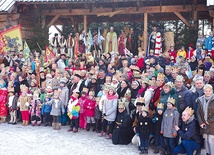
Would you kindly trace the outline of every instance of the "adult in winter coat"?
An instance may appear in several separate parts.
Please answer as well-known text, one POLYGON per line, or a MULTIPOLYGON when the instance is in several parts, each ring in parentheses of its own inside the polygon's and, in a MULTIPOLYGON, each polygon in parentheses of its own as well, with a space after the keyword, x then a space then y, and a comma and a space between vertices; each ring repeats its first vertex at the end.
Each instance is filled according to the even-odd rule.
POLYGON ((125 110, 125 106, 123 102, 120 102, 118 108, 118 112, 119 112, 116 118, 115 127, 115 128, 112 135, 112 140, 113 144, 122 144, 126 145, 130 143, 132 138, 134 135, 134 133, 132 127, 132 120, 128 113, 125 110))
POLYGON ((197 121, 193 115, 194 111, 192 108, 188 107, 183 111, 182 116, 182 121, 181 128, 180 128, 177 126, 175 126, 175 130, 178 132, 178 136, 180 136, 182 141, 181 142, 179 145, 174 148, 174 151, 176 154, 181 153, 185 153, 188 155, 193 155, 194 150, 198 150, 200 148, 201 138, 199 134, 199 131, 197 127, 197 121))
POLYGON ((198 98, 197 102, 198 102, 197 118, 200 126, 201 128, 201 133, 202 133, 205 140, 206 153, 209 155, 210 155, 214 154, 214 149, 213 145, 214 141, 214 97, 212 85, 206 84, 203 89, 204 89, 204 95, 198 98))
POLYGON ((108 138, 111 138, 112 132, 113 132, 114 122, 116 118, 117 108, 117 103, 118 97, 114 88, 112 87, 110 87, 107 96, 106 94, 106 98, 108 99, 104 100, 103 109, 102 113, 103 113, 104 118, 103 122, 102 131, 100 136, 104 136, 106 132, 108 136, 108 138))
POLYGON ((172 82, 170 82, 166 83, 163 87, 163 89, 160 94, 160 98, 159 103, 160 103, 164 104, 164 112, 166 109, 167 105, 167 101, 169 97, 173 97, 175 100, 175 105, 177 106, 178 99, 176 94, 174 86, 172 82))

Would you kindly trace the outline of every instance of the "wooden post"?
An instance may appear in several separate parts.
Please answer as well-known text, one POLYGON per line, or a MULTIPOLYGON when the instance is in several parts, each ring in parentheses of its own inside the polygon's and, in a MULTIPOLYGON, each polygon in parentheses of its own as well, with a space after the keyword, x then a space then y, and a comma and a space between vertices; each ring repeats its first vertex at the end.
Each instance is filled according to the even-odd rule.
POLYGON ((84 29, 87 34, 87 17, 88 16, 84 15, 84 29))
POLYGON ((148 25, 147 27, 148 21, 148 14, 146 13, 144 13, 144 26, 143 39, 144 44, 143 49, 145 52, 146 53, 147 47, 147 43, 148 41, 147 42, 148 38, 147 34, 148 32, 147 33, 148 25))

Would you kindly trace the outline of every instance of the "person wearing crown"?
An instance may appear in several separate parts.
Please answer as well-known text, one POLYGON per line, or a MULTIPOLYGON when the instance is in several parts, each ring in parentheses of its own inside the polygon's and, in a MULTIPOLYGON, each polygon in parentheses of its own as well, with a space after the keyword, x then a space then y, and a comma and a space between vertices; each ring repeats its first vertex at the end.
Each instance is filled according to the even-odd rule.
POLYGON ((163 90, 163 85, 164 87, 165 83, 164 81, 165 75, 161 73, 158 73, 156 81, 158 87, 154 90, 154 95, 150 102, 149 107, 149 109, 153 111, 153 109, 154 111, 156 107, 155 103, 157 103, 158 99, 159 101, 161 91, 163 90))
POLYGON ((112 135, 112 140, 113 144, 117 145, 118 144, 128 145, 131 141, 132 138, 134 134, 132 127, 132 120, 130 116, 125 110, 125 103, 121 101, 119 101, 118 110, 118 112, 115 123, 115 128, 112 135))
POLYGON ((114 122, 116 117, 117 111, 117 103, 118 97, 116 93, 116 91, 113 87, 109 87, 108 92, 106 96, 107 99, 106 100, 105 99, 102 107, 102 113, 104 117, 102 127, 102 131, 100 137, 105 136, 106 133, 109 136, 106 138, 111 139, 112 131, 113 133, 114 122))
POLYGON ((203 137, 205 140, 205 147, 207 155, 213 155, 214 153, 214 149, 213 145, 214 141, 214 123, 213 119, 214 115, 214 99, 213 88, 210 84, 206 84, 203 89, 204 91, 204 95, 198 98, 197 101, 198 105, 197 114, 198 123, 199 123, 201 130, 202 135, 203 133, 203 137))
POLYGON ((138 135, 140 139, 140 152, 141 150, 140 154, 148 154, 149 142, 149 136, 151 132, 151 120, 150 120, 148 107, 142 106, 142 113, 143 114, 139 115, 137 124, 136 129, 136 135, 138 135))
POLYGON ((94 95, 95 97, 95 93, 94 91, 90 91, 89 93, 88 100, 87 98, 84 104, 85 111, 85 115, 87 123, 86 131, 89 131, 90 130, 91 122, 93 126, 93 131, 97 130, 96 129, 96 126, 94 117, 96 105, 96 101, 94 95))
POLYGON ((194 116, 194 110, 190 107, 186 107, 182 114, 182 123, 180 129, 176 124, 175 129, 177 132, 179 137, 181 137, 181 143, 177 146, 174 149, 174 153, 178 154, 183 153, 181 154, 193 155, 194 151, 199 149, 200 148, 201 138, 199 134, 199 131, 197 127, 197 121, 194 116))
POLYGON ((41 109, 42 103, 39 97, 39 93, 38 91, 34 91, 33 96, 33 98, 30 103, 30 109, 31 121, 31 125, 34 126, 37 124, 39 126, 40 126, 42 121, 41 116, 41 109))
POLYGON ((176 142, 177 132, 174 127, 175 127, 176 124, 178 127, 179 118, 179 114, 176 108, 175 107, 175 99, 171 97, 169 97, 167 101, 167 108, 164 113, 163 116, 162 124, 161 125, 161 129, 160 133, 165 137, 166 141, 166 154, 171 155, 175 155, 174 151, 173 153, 174 146, 175 148, 176 142))
POLYGON ((22 118, 23 123, 22 124, 23 126, 27 126, 29 121, 29 108, 31 100, 31 98, 27 95, 28 89, 28 87, 24 85, 22 85, 20 86, 21 92, 21 94, 18 100, 17 106, 20 107, 20 110, 22 118))
POLYGON ((161 129, 161 125, 163 118, 163 113, 165 108, 163 103, 158 103, 157 105, 157 109, 153 116, 152 121, 153 124, 152 125, 154 137, 155 150, 154 151, 155 154, 160 153, 160 155, 164 155, 165 143, 164 138, 162 134, 160 134, 161 129))

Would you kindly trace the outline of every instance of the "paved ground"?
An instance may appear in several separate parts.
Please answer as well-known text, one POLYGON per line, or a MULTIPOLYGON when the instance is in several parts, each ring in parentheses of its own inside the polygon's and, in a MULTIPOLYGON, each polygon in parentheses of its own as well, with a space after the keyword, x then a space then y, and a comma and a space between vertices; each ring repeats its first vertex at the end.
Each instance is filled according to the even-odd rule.
MULTIPOLYGON (((7 123, 0 123, 0 155, 27 155, 25 154, 34 155, 100 155, 98 154, 107 155, 135 155, 139 154, 137 147, 131 144, 125 146, 123 145, 113 145, 111 141, 106 139, 103 137, 98 137, 98 134, 91 131, 87 132, 81 129, 78 133, 67 133, 69 126, 62 127, 61 130, 53 130, 52 127, 35 126, 35 127, 30 126, 24 127, 19 124, 15 125, 5 124, 7 123)), ((151 148, 149 151, 149 155, 153 155, 151 148)))

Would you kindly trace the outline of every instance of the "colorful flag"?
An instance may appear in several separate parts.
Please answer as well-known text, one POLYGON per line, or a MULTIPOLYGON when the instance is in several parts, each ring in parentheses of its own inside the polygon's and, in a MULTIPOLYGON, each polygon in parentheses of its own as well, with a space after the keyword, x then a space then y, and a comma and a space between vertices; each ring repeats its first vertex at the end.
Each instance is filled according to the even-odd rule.
POLYGON ((29 57, 30 55, 30 51, 31 52, 29 47, 26 41, 24 43, 23 56, 25 59, 26 61, 29 57))
POLYGON ((88 40, 87 47, 87 52, 90 52, 91 48, 91 47, 93 44, 93 38, 91 33, 91 29, 89 29, 88 35, 88 39, 87 42, 88 40))
POLYGON ((4 41, 6 45, 3 49, 4 52, 9 51, 14 51, 18 52, 23 49, 22 40, 21 30, 21 26, 19 25, 12 27, 0 32, 0 33, 3 38, 3 42, 4 41))
POLYGON ((52 59, 54 59, 56 57, 53 51, 51 50, 50 49, 47 45, 46 47, 44 59, 44 62, 49 62, 50 63, 52 59))

